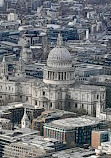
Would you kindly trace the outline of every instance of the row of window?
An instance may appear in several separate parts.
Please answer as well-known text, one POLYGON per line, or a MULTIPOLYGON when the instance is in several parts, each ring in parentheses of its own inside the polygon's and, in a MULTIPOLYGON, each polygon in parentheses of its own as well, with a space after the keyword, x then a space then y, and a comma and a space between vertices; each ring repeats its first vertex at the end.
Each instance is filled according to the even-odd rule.
MULTIPOLYGON (((90 95, 88 94, 84 94, 80 95, 80 96, 82 100, 86 100, 86 99, 90 101, 90 95), (85 99, 85 97, 86 97, 86 98, 85 99)), ((100 96, 100 99, 104 99, 105 98, 105 94, 102 94, 101 96, 98 94, 94 94, 94 99, 97 99, 98 100, 100 96)), ((79 95, 80 94, 76 93, 75 94, 75 99, 79 99, 79 95)), ((71 96, 69 96, 70 99, 71 97, 71 96)), ((69 94, 71 95, 71 93, 69 94)), ((73 95, 72 98, 73 97, 74 97, 73 95)))
POLYGON ((57 138, 55 139, 62 140, 63 134, 63 133, 58 131, 47 129, 46 130, 46 137, 57 138))
MULTIPOLYGON (((13 87, 8 86, 7 88, 6 86, 6 90, 13 91, 13 87)), ((3 86, 0 87, 1 89, 2 90, 3 90, 3 86)))

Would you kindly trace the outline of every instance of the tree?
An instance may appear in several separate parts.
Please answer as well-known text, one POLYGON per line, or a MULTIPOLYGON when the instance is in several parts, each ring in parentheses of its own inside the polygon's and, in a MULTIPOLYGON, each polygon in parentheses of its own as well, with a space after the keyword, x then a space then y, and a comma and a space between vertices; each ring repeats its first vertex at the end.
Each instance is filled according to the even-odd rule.
POLYGON ((70 111, 76 113, 80 116, 84 115, 88 115, 87 114, 86 110, 82 108, 78 109, 77 109, 73 107, 72 107, 70 111))

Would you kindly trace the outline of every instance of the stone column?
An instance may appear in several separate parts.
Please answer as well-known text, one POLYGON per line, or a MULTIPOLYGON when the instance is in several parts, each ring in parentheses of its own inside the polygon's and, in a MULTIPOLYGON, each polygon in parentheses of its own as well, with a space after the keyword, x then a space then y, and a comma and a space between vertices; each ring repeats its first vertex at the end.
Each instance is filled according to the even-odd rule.
POLYGON ((48 71, 46 71, 46 79, 48 79, 48 71))
POLYGON ((54 80, 58 79, 57 78, 57 74, 58 73, 54 72, 54 80))
POLYGON ((69 78, 69 73, 67 71, 66 76, 67 81, 69 78))
POLYGON ((65 72, 63 72, 63 80, 65 80, 65 72))
POLYGON ((62 72, 60 72, 60 80, 62 80, 62 72))
POLYGON ((57 80, 59 80, 59 73, 57 71, 57 80))
POLYGON ((70 71, 68 74, 68 80, 70 80, 70 71))
POLYGON ((52 80, 52 72, 50 72, 50 76, 51 78, 50 79, 52 80))
POLYGON ((59 79, 59 71, 58 73, 58 81, 59 79))
POLYGON ((51 80, 53 80, 53 72, 51 72, 51 80))
POLYGON ((73 79, 73 73, 71 71, 71 79, 73 79))

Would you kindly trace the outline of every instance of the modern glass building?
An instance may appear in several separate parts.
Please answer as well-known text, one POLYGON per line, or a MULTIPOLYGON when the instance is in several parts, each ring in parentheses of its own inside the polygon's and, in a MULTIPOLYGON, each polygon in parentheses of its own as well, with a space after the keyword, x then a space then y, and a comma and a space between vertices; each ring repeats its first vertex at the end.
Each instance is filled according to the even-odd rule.
POLYGON ((82 146, 85 144, 91 144, 91 134, 92 130, 96 129, 100 129, 101 128, 103 124, 99 119, 93 117, 85 116, 86 117, 82 116, 83 117, 75 118, 70 118, 58 120, 56 121, 52 121, 51 123, 47 124, 44 125, 44 137, 53 138, 54 138, 61 141, 65 142, 67 145, 67 147, 82 146))

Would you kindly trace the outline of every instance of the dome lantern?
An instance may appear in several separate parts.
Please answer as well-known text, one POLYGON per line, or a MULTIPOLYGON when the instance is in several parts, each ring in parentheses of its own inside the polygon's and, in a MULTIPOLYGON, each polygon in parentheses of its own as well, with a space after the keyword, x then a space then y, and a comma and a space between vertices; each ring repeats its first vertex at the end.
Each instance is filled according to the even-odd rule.
POLYGON ((59 32, 57 40, 57 46, 59 47, 63 46, 63 38, 59 32))

